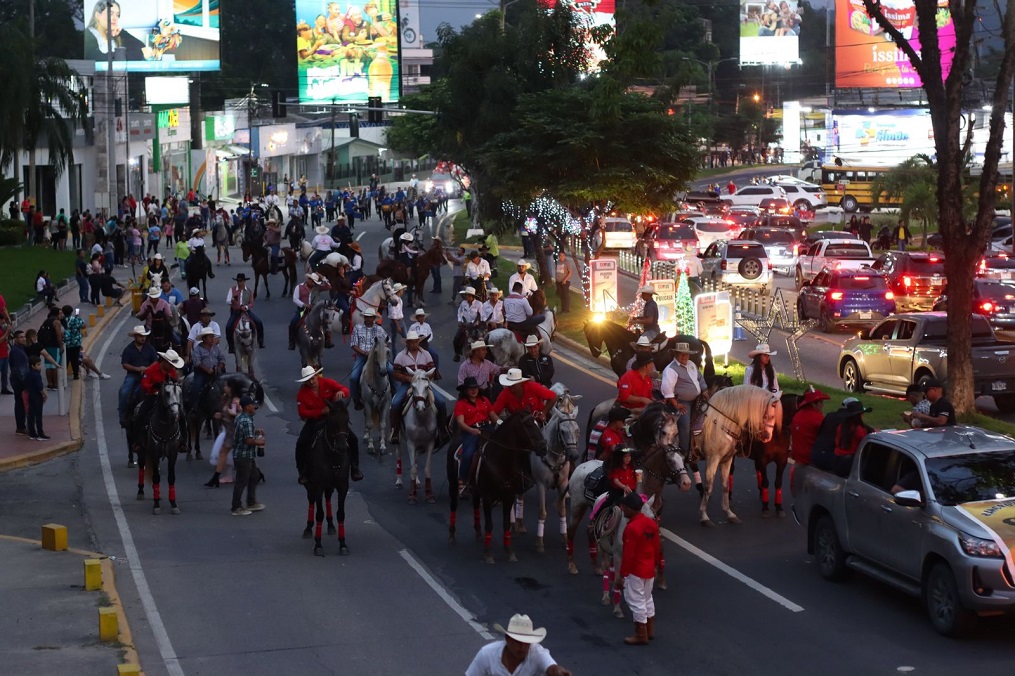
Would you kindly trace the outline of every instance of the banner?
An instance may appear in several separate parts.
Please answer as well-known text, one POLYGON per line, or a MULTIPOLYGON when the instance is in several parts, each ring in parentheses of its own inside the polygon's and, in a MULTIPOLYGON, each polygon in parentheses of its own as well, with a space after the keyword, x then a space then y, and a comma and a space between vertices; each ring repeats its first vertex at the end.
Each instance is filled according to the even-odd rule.
MULTIPOLYGON (((740 65, 787 65, 800 63, 799 52, 799 35, 802 28, 798 4, 797 0, 740 0, 740 65)), ((812 31, 817 27, 811 26, 812 31)))
POLYGON ((106 71, 110 42, 113 50, 112 61, 113 70, 136 72, 171 72, 216 71, 220 69, 219 4, 216 0, 92 0, 84 0, 84 59, 95 62, 96 71, 106 71))
POLYGON ((675 299, 676 292, 674 279, 654 279, 649 282, 656 293, 654 297, 659 310, 659 320, 660 330, 670 336, 678 335, 675 299))
POLYGON ((733 309, 728 292, 699 293, 694 299, 694 309, 696 334, 699 339, 708 342, 714 354, 728 354, 732 348, 733 338, 733 309))
POLYGON ((617 297, 618 277, 617 263, 616 259, 590 259, 590 310, 594 313, 608 313, 618 307, 617 297))
MULTIPOLYGON (((836 88, 920 88, 923 84, 906 54, 894 43, 877 22, 868 15, 861 0, 835 0, 835 46, 836 88)), ((916 10, 913 0, 883 0, 881 5, 884 15, 907 39, 918 54, 921 49, 916 21, 916 10)), ((938 0, 937 26, 941 55, 942 77, 947 78, 951 65, 956 44, 955 29, 946 0, 938 0)))
POLYGON ((295 0, 297 31, 296 46, 298 67, 299 97, 302 102, 324 101, 365 103, 371 97, 380 97, 383 102, 396 102, 399 97, 399 77, 400 33, 397 0, 367 0, 363 6, 350 5, 343 11, 340 3, 320 0, 295 0))

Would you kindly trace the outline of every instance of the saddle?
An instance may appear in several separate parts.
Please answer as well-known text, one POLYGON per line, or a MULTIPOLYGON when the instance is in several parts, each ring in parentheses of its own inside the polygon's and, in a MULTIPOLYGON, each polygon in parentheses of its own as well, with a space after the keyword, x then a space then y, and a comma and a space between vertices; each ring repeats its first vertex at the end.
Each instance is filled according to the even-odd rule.
POLYGON ((597 496, 602 496, 608 489, 608 480, 606 476, 605 466, 601 465, 586 477, 584 483, 584 496, 589 502, 594 503, 597 501, 597 496))

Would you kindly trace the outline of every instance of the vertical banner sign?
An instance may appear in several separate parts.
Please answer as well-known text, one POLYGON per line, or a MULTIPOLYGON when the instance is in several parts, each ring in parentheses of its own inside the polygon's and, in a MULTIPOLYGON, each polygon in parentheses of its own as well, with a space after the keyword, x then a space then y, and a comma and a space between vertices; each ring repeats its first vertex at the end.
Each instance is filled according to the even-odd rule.
POLYGON ((783 128, 782 144, 785 161, 789 163, 798 163, 802 161, 800 154, 801 106, 799 101, 784 101, 783 106, 783 114, 782 118, 783 128))
POLYGON ((675 299, 675 282, 671 279, 654 279, 649 282, 655 291, 655 298, 659 311, 659 318, 660 330, 664 332, 669 336, 677 335, 677 321, 675 299))
POLYGON ((732 348, 733 336, 733 310, 728 292, 716 292, 712 293, 702 293, 694 298, 696 336, 702 340, 708 342, 714 354, 728 354, 732 348))
POLYGON ((617 297, 618 273, 616 259, 591 259, 590 264, 590 310, 595 313, 606 313, 618 308, 617 297))

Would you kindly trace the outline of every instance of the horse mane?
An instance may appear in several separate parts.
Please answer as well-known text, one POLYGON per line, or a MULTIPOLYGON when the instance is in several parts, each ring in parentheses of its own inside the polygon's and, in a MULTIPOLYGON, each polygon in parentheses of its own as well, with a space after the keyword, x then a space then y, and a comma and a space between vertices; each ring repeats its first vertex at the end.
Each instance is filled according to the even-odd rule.
MULTIPOLYGON (((739 426, 738 432, 746 431, 753 438, 764 426, 764 422, 768 407, 779 400, 770 392, 747 383, 720 390, 710 397, 702 437, 702 448, 727 445, 730 441, 725 438, 730 430, 728 423, 732 422, 739 426)), ((776 415, 777 424, 781 427, 781 415, 776 415)))

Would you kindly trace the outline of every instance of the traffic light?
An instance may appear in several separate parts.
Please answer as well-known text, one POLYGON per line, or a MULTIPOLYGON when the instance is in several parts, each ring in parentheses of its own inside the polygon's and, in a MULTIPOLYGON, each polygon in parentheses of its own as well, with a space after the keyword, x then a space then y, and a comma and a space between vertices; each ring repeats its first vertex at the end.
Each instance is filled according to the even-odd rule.
POLYGON ((381 97, 374 96, 368 98, 368 122, 373 123, 379 123, 383 122, 382 100, 381 97))
POLYGON ((272 93, 272 118, 287 118, 287 109, 285 97, 281 91, 275 90, 272 93))

